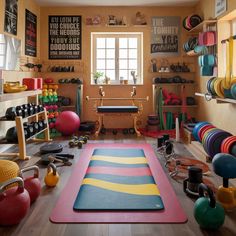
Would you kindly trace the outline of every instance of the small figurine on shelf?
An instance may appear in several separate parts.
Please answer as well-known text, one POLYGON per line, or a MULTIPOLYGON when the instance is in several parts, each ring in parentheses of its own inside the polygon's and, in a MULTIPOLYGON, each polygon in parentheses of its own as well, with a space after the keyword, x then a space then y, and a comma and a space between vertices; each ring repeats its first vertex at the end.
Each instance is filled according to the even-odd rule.
POLYGON ((86 20, 86 25, 93 25, 93 21, 92 17, 87 17, 86 20))
POLYGON ((157 72, 157 60, 153 58, 151 60, 151 72, 157 72))
POLYGON ((136 13, 136 17, 135 24, 138 25, 147 25, 146 18, 145 20, 145 15, 140 12, 138 12, 136 13))
POLYGON ((110 80, 112 80, 107 76, 106 75, 104 80, 105 84, 110 84, 110 80))
POLYGON ((99 15, 97 15, 93 17, 92 22, 93 25, 100 25, 101 23, 101 16, 99 15))
POLYGON ((136 74, 135 76, 135 71, 131 71, 131 76, 133 77, 133 81, 135 85, 137 83, 137 79, 138 79, 136 74))
POLYGON ((116 19, 117 18, 113 15, 109 15, 108 18, 108 25, 116 25, 117 24, 116 19))
POLYGON ((125 26, 127 25, 127 20, 126 16, 123 16, 122 19, 122 25, 126 25, 125 26))

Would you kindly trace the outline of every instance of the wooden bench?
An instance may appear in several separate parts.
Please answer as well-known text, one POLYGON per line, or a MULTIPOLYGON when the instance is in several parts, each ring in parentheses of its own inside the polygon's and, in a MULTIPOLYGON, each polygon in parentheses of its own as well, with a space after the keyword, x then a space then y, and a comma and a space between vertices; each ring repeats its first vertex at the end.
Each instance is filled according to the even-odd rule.
POLYGON ((100 97, 98 98, 90 98, 86 95, 86 100, 94 100, 95 102, 95 111, 98 117, 98 127, 95 133, 95 136, 98 136, 102 128, 103 122, 103 117, 106 116, 131 116, 133 119, 133 127, 135 131, 137 136, 141 135, 139 131, 138 132, 137 124, 138 118, 141 114, 143 109, 142 102, 144 100, 148 101, 148 97, 146 98, 135 98, 136 92, 136 87, 133 87, 133 89, 131 93, 131 98, 105 98, 105 91, 104 93, 102 85, 99 89, 99 93, 100 97), (131 105, 129 106, 104 106, 103 104, 104 100, 110 100, 108 101, 117 100, 127 100, 131 101, 131 105), (135 104, 136 100, 138 103, 138 105, 135 104))

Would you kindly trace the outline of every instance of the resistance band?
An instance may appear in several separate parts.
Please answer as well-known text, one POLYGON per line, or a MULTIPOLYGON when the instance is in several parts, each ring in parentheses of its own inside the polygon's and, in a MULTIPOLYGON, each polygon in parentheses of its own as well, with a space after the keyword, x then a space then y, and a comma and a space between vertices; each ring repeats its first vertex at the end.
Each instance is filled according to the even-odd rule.
POLYGON ((82 105, 81 102, 82 98, 81 100, 81 86, 78 86, 77 90, 76 103, 76 112, 79 116, 80 118, 81 116, 81 110, 82 112, 81 105, 82 105))

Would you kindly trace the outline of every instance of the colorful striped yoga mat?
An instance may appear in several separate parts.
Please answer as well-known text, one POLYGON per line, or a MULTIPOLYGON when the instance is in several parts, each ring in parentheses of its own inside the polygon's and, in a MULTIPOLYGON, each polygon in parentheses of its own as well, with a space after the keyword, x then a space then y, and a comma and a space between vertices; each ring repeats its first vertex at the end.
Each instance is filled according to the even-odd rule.
POLYGON ((130 149, 126 150, 122 149, 102 149, 104 148, 94 150, 87 170, 74 204, 74 210, 160 210, 164 208, 158 187, 153 177, 143 150, 141 149, 130 149))

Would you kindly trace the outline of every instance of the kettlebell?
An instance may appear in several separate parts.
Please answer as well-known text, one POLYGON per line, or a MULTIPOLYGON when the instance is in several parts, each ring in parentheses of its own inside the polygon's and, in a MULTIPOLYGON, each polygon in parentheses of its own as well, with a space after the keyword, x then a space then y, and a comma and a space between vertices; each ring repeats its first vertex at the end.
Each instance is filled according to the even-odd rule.
POLYGON ((55 165, 56 164, 50 163, 47 168, 47 173, 44 179, 46 185, 50 187, 52 187, 56 186, 59 180, 59 175, 57 171, 57 169, 55 165))
POLYGON ((208 186, 202 183, 199 186, 199 196, 200 196, 195 203, 194 208, 194 216, 199 225, 203 228, 208 229, 216 230, 217 229, 222 225, 223 225, 225 217, 225 213, 223 208, 220 204, 216 202, 213 192, 208 186), (205 196, 205 191, 208 195, 209 196, 205 196))
POLYGON ((31 204, 37 199, 40 194, 41 190, 41 185, 39 179, 39 169, 35 164, 34 166, 30 166, 22 169, 19 171, 19 175, 24 181, 24 184, 25 188, 29 193, 30 198, 30 202, 31 204), (34 170, 34 175, 32 176, 26 177, 24 180, 23 176, 23 173, 32 170, 34 170))
POLYGON ((24 184, 23 179, 19 177, 14 178, 2 183, 0 187, 0 225, 6 226, 18 224, 26 215, 30 207, 30 197, 28 191, 24 188, 24 184), (17 186, 6 189, 9 185, 13 184, 14 183, 18 183, 18 188, 17 186))

